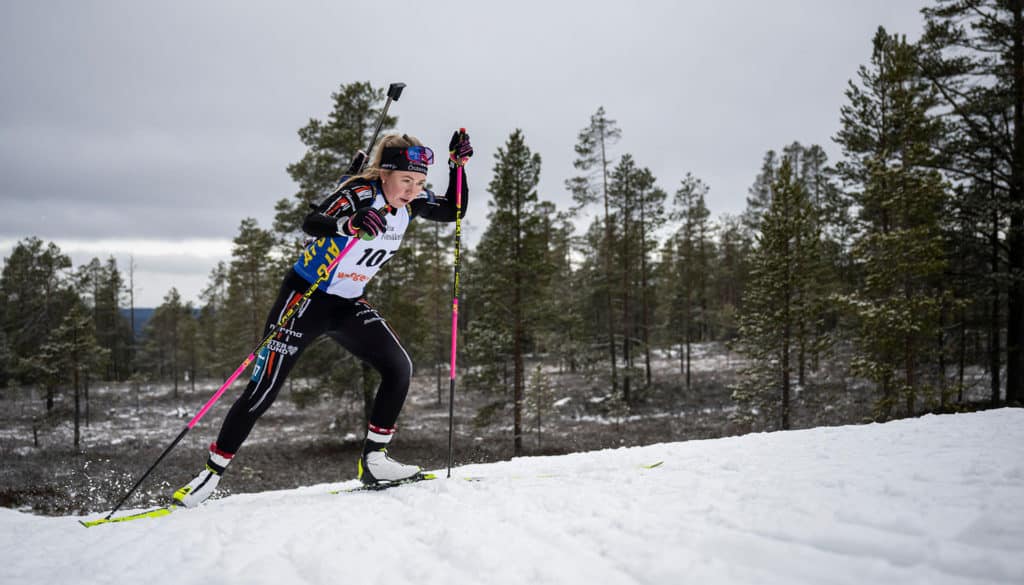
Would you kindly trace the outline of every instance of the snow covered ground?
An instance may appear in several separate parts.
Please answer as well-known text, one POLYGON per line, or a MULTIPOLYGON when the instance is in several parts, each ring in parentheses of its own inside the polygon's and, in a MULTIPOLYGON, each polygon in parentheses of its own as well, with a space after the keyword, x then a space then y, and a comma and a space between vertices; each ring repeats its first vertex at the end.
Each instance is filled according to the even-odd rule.
POLYGON ((456 477, 479 476, 483 481, 439 480, 379 492, 330 495, 329 489, 356 485, 351 482, 228 497, 162 518, 83 529, 75 517, 53 518, 0 509, 0 584, 144 583, 148 585, 207 583, 269 584, 408 583, 522 584, 831 583, 1024 583, 1024 409, 1005 409, 975 414, 933 416, 878 425, 825 428, 548 457, 457 468, 456 477))

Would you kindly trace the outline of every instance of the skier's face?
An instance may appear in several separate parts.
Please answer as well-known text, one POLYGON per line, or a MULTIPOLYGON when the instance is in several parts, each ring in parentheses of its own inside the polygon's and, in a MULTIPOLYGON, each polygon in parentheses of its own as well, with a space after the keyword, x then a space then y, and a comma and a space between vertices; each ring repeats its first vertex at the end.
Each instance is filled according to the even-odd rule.
POLYGON ((381 183, 385 198, 392 208, 401 208, 407 205, 423 191, 426 181, 426 175, 419 173, 407 171, 381 171, 381 183))

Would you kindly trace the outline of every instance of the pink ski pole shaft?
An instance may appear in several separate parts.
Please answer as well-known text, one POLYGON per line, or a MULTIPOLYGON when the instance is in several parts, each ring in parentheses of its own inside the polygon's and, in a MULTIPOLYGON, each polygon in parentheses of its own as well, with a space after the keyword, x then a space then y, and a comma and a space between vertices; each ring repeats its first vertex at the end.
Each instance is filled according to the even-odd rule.
POLYGON ((357 242, 358 237, 352 237, 345 247, 328 265, 327 269, 307 290, 300 301, 294 303, 265 337, 256 349, 252 351, 241 364, 187 424, 177 436, 135 484, 128 491, 106 517, 108 520, 119 509, 169 453, 212 407, 223 394, 254 359, 256 355, 270 342, 277 333, 277 329, 281 327, 291 318, 306 299, 310 298, 323 282, 327 280, 337 265, 348 253, 357 242))

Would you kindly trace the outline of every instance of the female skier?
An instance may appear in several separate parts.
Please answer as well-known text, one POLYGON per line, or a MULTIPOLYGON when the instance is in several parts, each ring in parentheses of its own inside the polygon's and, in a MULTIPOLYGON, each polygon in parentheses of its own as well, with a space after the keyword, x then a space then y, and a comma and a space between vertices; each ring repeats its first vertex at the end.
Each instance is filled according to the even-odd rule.
MULTIPOLYGON (((173 499, 186 507, 195 507, 212 495, 223 473, 261 415, 269 408, 304 348, 325 333, 357 357, 369 363, 380 373, 381 382, 376 394, 358 467, 358 478, 365 484, 414 480, 423 472, 419 466, 403 464, 389 457, 387 449, 408 390, 413 367, 409 355, 382 315, 362 297, 366 284, 397 251, 410 220, 418 217, 443 222, 456 221, 456 169, 466 163, 473 153, 468 134, 456 130, 449 145, 449 183, 445 196, 436 196, 424 188, 428 166, 433 163, 433 152, 413 136, 388 134, 377 143, 366 171, 346 180, 304 219, 303 231, 313 237, 285 278, 266 322, 265 335, 277 330, 272 342, 258 355, 248 387, 228 411, 216 441, 210 445, 207 464, 197 477, 174 493, 173 499), (360 239, 308 300, 303 301, 304 294, 353 237, 360 239), (304 303, 285 324, 276 326, 281 318, 295 303, 304 303)), ((469 193, 463 176, 461 204, 464 213, 469 193)))

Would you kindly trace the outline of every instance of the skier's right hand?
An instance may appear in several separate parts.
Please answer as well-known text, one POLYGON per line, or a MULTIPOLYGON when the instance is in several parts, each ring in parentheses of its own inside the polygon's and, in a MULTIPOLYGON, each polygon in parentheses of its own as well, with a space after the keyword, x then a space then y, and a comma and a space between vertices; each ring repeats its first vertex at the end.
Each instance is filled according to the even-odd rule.
POLYGON ((339 232, 346 235, 353 236, 357 236, 364 240, 372 240, 387 230, 386 219, 382 211, 374 208, 368 207, 357 210, 351 217, 339 219, 339 232))

